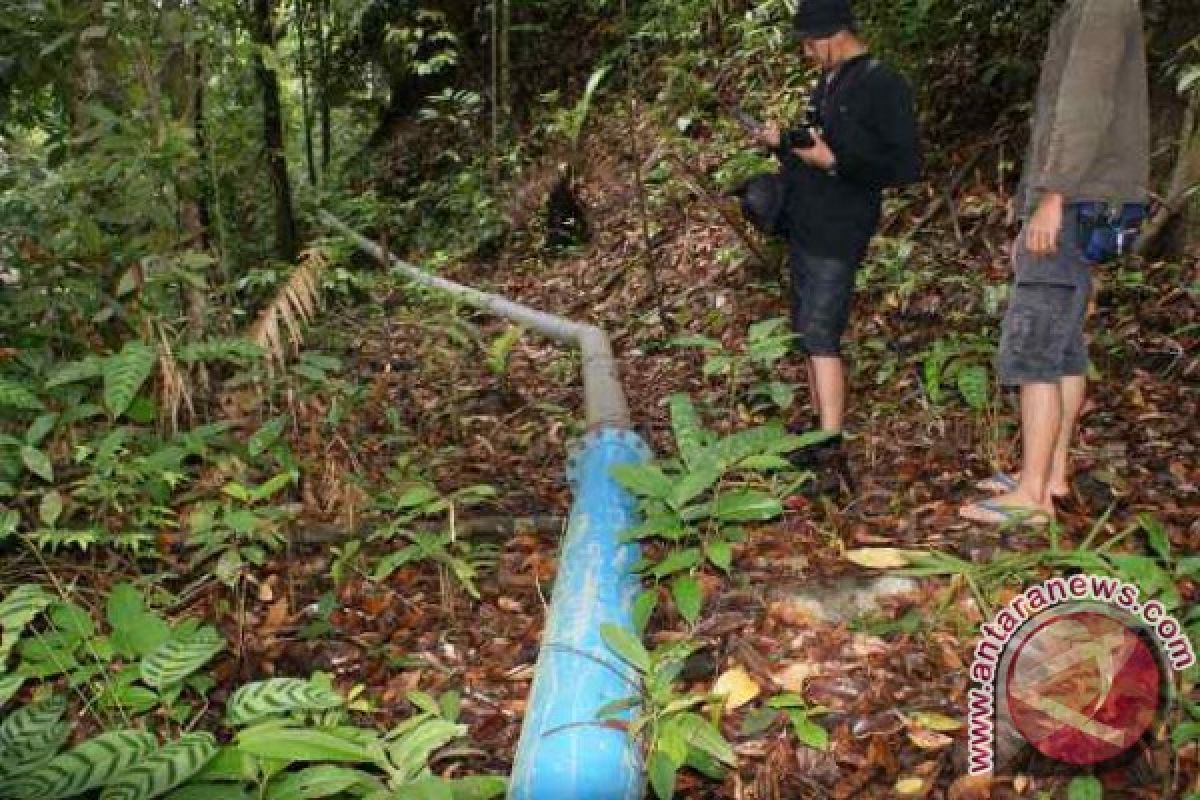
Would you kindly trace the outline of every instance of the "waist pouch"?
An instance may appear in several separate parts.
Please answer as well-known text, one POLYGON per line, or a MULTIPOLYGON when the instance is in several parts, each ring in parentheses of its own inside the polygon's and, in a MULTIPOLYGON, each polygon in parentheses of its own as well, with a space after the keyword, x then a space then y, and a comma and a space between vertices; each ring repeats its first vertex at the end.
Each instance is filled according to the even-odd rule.
POLYGON ((1142 226, 1148 215, 1148 206, 1144 204, 1124 204, 1116 207, 1103 202, 1071 203, 1071 208, 1075 213, 1076 235, 1079 247, 1085 259, 1092 264, 1108 263, 1132 251, 1142 226))

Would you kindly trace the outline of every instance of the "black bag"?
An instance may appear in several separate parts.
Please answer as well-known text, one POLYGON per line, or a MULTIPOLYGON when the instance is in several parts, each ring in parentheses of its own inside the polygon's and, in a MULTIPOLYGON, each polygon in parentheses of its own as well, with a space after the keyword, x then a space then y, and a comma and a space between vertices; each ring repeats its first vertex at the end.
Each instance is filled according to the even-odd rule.
POLYGON ((784 174, 777 172, 757 175, 735 188, 730 194, 739 199, 743 216, 757 229, 769 236, 787 237, 788 182, 784 174))

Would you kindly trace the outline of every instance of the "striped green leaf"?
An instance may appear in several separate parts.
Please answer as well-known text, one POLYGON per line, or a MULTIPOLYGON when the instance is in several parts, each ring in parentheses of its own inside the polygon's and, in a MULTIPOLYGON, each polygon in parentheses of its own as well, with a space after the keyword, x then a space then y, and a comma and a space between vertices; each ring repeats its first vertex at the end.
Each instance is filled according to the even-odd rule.
POLYGON ((344 701, 335 691, 308 681, 290 678, 277 678, 249 684, 238 689, 231 698, 227 707, 227 720, 234 725, 247 725, 274 715, 327 710, 341 706, 344 701))
POLYGON ((507 781, 504 777, 486 775, 468 776, 464 778, 449 781, 455 800, 490 800, 504 795, 507 789, 507 781))
POLYGON ((180 348, 176 354, 179 361, 186 363, 222 361, 238 364, 265 357, 265 350, 247 339, 235 338, 216 338, 188 344, 180 348))
POLYGON ((0 781, 9 782, 13 779, 26 774, 39 768, 53 758, 67 741, 70 735, 70 725, 64 721, 60 721, 30 737, 22 741, 15 747, 0 753, 0 781))
POLYGON ((669 399, 670 415, 676 446, 685 464, 692 470, 700 466, 706 443, 706 433, 691 398, 686 394, 674 394, 669 399))
POLYGON ((119 353, 107 359, 104 365, 104 402, 113 418, 119 418, 130 406, 143 385, 152 373, 157 362, 157 355, 154 349, 140 342, 128 342, 119 353))
POLYGON ((60 696, 54 696, 40 702, 24 706, 6 717, 0 725, 0 758, 17 749, 24 741, 42 736, 56 728, 66 711, 66 700, 60 696))
POLYGON ((32 584, 24 584, 11 591, 0 603, 0 627, 4 634, 0 641, 0 667, 1 669, 21 633, 30 621, 54 602, 54 598, 39 586, 32 584))
POLYGON ((60 415, 56 413, 46 413, 38 416, 26 431, 25 436, 25 443, 34 446, 38 445, 53 431, 59 420, 60 415))
POLYGON ((54 482, 54 474, 53 465, 49 457, 42 451, 30 446, 23 446, 20 450, 20 457, 22 462, 27 469, 47 482, 54 482))
POLYGON ((104 733, 58 756, 34 772, 24 777, 12 787, 12 796, 17 800, 57 800, 74 797, 87 791, 104 785, 157 749, 158 743, 153 734, 132 730, 124 730, 104 733))
POLYGON ((0 726, 0 779, 6 781, 39 767, 55 755, 68 738, 71 728, 62 718, 66 710, 66 702, 62 697, 56 696, 43 701, 22 707, 8 716, 0 726))
POLYGON ((204 627, 187 636, 172 639, 162 644, 140 662, 140 674, 143 681, 150 686, 159 689, 179 683, 209 662, 225 645, 217 631, 210 627, 204 627))
POLYGON ((972 410, 979 411, 986 409, 989 401, 989 392, 988 371, 986 367, 981 365, 972 365, 964 368, 958 372, 957 379, 958 388, 964 399, 972 410))
POLYGON ((166 745, 134 766, 122 772, 109 782, 101 795, 99 800, 149 800, 164 794, 178 786, 200 771, 217 752, 216 740, 209 733, 190 733, 166 745))

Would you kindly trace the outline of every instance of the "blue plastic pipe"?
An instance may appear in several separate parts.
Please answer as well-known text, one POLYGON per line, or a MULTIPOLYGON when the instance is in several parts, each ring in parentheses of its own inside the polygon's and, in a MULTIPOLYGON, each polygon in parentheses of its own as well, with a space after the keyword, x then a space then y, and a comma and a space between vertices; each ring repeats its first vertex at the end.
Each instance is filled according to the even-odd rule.
POLYGON ((642 768, 636 746, 626 732, 597 718, 597 711, 610 702, 636 695, 635 674, 602 642, 600 627, 610 623, 632 630, 632 605, 641 585, 631 571, 640 554, 635 544, 619 544, 620 532, 636 523, 634 499, 608 474, 613 465, 645 461, 650 450, 631 430, 628 406, 617 376, 616 362, 607 335, 600 328, 559 317, 430 274, 391 255, 324 210, 319 217, 367 253, 420 284, 445 292, 479 309, 508 318, 553 339, 577 346, 581 352, 588 434, 568 463, 567 475, 575 495, 518 748, 509 790, 509 800, 636 800, 641 797, 642 768))
POLYGON ((649 451, 632 431, 608 429, 588 435, 567 471, 575 495, 559 567, 509 789, 509 800, 634 800, 642 796, 641 764, 634 743, 625 731, 603 724, 596 714, 605 704, 637 694, 636 674, 610 650, 600 637, 601 626, 609 623, 632 629, 632 605, 641 585, 630 570, 640 555, 636 545, 619 543, 619 533, 635 523, 635 501, 608 473, 613 465, 645 461, 649 451))

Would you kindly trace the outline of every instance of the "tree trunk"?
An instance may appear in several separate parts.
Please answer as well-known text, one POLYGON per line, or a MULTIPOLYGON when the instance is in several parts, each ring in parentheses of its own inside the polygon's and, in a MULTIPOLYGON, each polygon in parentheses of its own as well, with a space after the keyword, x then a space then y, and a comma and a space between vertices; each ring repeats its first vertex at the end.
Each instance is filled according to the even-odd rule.
POLYGON ((498 183, 498 169, 500 144, 499 121, 500 116, 499 85, 499 31, 500 21, 499 4, 503 0, 491 0, 490 64, 491 93, 491 144, 490 163, 491 181, 494 190, 498 183))
POLYGON ((1190 194, 1200 183, 1200 91, 1194 91, 1182 123, 1177 150, 1176 161, 1168 187, 1164 195, 1163 204, 1146 225, 1136 247, 1137 254, 1147 254, 1158 246, 1173 219, 1187 208, 1190 194))
MULTIPOLYGON (((175 190, 179 205, 178 212, 182 250, 207 251, 209 246, 200 172, 205 162, 203 152, 205 145, 202 114, 203 92, 203 72, 198 54, 186 42, 190 20, 181 0, 165 0, 162 6, 161 27, 164 46, 164 55, 158 80, 170 106, 170 119, 193 127, 200 167, 179 172, 175 177, 175 190)), ((188 283, 183 289, 189 339, 196 341, 202 339, 207 329, 209 316, 207 288, 199 288, 188 283)), ((206 391, 209 387, 208 374, 202 363, 193 370, 193 378, 199 390, 206 391)), ((177 421, 182 395, 173 395, 176 405, 166 417, 177 421)), ((212 273, 204 276, 206 284, 211 285, 212 273)), ((164 394, 164 401, 173 399, 164 394)))
POLYGON ((276 33, 273 21, 274 0, 253 0, 252 31, 257 47, 254 56, 255 71, 263 94, 263 133, 268 172, 271 180, 276 206, 276 254, 284 261, 294 261, 297 254, 297 235, 286 155, 278 75, 264 61, 261 48, 275 48, 276 33))
POLYGON ((318 76, 320 102, 321 148, 321 162, 322 172, 328 170, 331 162, 331 116, 329 90, 329 70, 328 13, 328 0, 317 0, 318 76))
POLYGON ((302 103, 302 114, 309 183, 314 186, 318 183, 314 151, 311 110, 308 81, 308 65, 306 51, 306 37, 307 5, 304 0, 296 0, 295 5, 298 45, 298 70, 300 78, 302 103))
POLYGON ((512 85, 510 49, 511 41, 511 24, 512 0, 498 0, 501 4, 499 32, 499 55, 500 77, 499 90, 500 94, 501 136, 502 143, 507 141, 512 129, 512 85))
POLYGON ((198 205, 200 223, 206 231, 213 225, 212 212, 210 208, 208 178, 212 173, 212 165, 210 161, 209 142, 204 112, 205 104, 204 88, 205 82, 205 57, 203 52, 197 52, 193 65, 194 73, 194 90, 192 123, 200 177, 196 200, 198 205))
MULTIPOLYGON (((79 35, 72 57, 72 64, 64 98, 71 134, 68 140, 71 155, 77 155, 86 146, 79 144, 88 140, 85 135, 89 122, 88 104, 97 101, 116 114, 122 111, 118 93, 112 88, 115 72, 112 67, 111 45, 107 36, 91 36, 79 35)), ((87 21, 87 31, 104 25, 103 1, 99 0, 88 0, 78 3, 75 11, 82 21, 87 21)))

